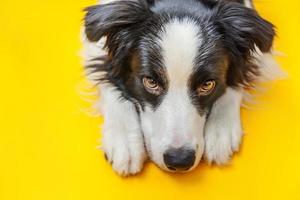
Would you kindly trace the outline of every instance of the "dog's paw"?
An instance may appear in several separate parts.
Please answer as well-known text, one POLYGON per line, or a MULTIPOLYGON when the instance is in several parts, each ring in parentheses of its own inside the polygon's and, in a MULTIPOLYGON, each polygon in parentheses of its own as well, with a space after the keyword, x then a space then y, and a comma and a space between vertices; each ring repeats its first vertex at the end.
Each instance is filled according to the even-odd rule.
POLYGON ((227 164, 231 157, 233 153, 239 151, 240 142, 243 134, 240 122, 240 120, 226 120, 221 122, 217 121, 214 123, 209 123, 206 128, 205 133, 205 159, 210 163, 215 163, 219 165, 227 164))
POLYGON ((126 133, 117 133, 109 131, 106 131, 103 137, 102 147, 105 153, 106 158, 111 164, 113 168, 119 175, 124 176, 133 175, 138 173, 142 170, 144 162, 146 158, 146 154, 143 142, 135 139, 135 141, 130 141, 130 138, 126 138, 126 133))

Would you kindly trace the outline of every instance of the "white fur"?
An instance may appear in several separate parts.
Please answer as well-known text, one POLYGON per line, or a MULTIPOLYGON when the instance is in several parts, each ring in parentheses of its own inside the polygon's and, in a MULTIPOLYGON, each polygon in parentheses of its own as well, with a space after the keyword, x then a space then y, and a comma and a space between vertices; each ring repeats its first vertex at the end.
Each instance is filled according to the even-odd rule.
MULTIPOLYGON (((86 66, 97 64, 102 64, 102 61, 92 60, 95 58, 107 55, 107 52, 103 49, 105 42, 106 38, 103 38, 96 43, 97 42, 90 42, 87 38, 85 33, 84 32, 84 27, 82 27, 81 32, 81 38, 83 46, 81 53, 82 57, 84 58, 83 65, 86 66)), ((91 70, 87 69, 85 71, 86 75, 91 82, 98 83, 93 81, 95 81, 104 76, 104 73, 100 72, 92 72, 91 70)))
POLYGON ((161 35, 161 39, 160 43, 162 49, 162 53, 164 62, 164 66, 166 67, 170 84, 170 88, 175 88, 179 87, 186 86, 190 75, 194 66, 195 59, 197 55, 198 49, 201 45, 201 41, 199 36, 200 32, 200 27, 194 22, 189 19, 184 19, 180 21, 176 19, 165 25, 163 33, 161 35))
POLYGON ((102 146, 107 156, 108 161, 112 163, 113 168, 118 174, 122 175, 135 174, 141 171, 144 162, 146 158, 146 154, 144 146, 144 142, 142 133, 138 119, 137 113, 134 106, 131 102, 124 100, 120 100, 120 93, 108 84, 104 84, 101 88, 102 94, 102 102, 104 117, 105 119, 103 129, 103 133, 102 146))
POLYGON ((244 3, 246 7, 251 8, 252 8, 252 4, 251 0, 244 0, 244 3))
POLYGON ((274 57, 274 53, 263 53, 256 47, 255 53, 254 51, 253 54, 253 61, 256 65, 260 67, 259 69, 260 75, 257 80, 258 82, 262 82, 271 81, 284 78, 288 75, 282 70, 277 62, 274 57))
POLYGON ((234 151, 238 151, 242 135, 242 132, 240 116, 240 110, 242 98, 242 92, 235 90, 231 88, 227 88, 226 93, 215 102, 205 126, 205 156, 209 163, 215 162, 217 164, 226 164, 229 160, 234 151))
POLYGON ((163 153, 169 148, 173 148, 188 147, 196 150, 196 160, 195 167, 201 159, 204 147, 203 131, 205 122, 205 116, 200 116, 196 108, 192 103, 188 91, 188 80, 193 70, 195 60, 197 51, 201 44, 201 40, 199 37, 199 27, 192 21, 185 19, 181 21, 177 20, 172 21, 165 25, 164 30, 161 34, 161 41, 159 43, 162 49, 163 63, 167 71, 169 82, 168 92, 159 106, 154 112, 150 106, 146 106, 146 111, 141 113, 141 120, 145 138, 146 145, 152 160, 162 168, 167 169, 163 161, 163 153))
MULTIPOLYGON (((101 111, 105 119, 103 126, 102 137, 102 147, 106 155, 108 160, 112 165, 113 169, 119 174, 123 176, 131 174, 135 174, 141 171, 144 162, 147 157, 144 145, 143 135, 135 108, 132 102, 120 99, 121 94, 117 91, 109 84, 102 84, 99 88, 101 95, 101 111)), ((103 61, 91 61, 92 59, 100 56, 107 55, 107 52, 103 48, 106 38, 103 38, 97 42, 89 42, 84 33, 84 28, 82 28, 82 37, 83 49, 81 54, 84 58, 84 65, 89 66, 87 65, 97 64, 103 61)), ((106 74, 104 73, 90 73, 90 71, 86 70, 87 77, 93 82, 106 74)), ((115 1, 113 0, 105 0, 100 3, 107 3, 115 1)))
POLYGON ((100 4, 105 4, 110 3, 118 0, 99 0, 99 4, 102 3, 100 4))
POLYGON ((205 122, 205 116, 200 116, 193 105, 191 105, 190 100, 187 95, 185 89, 180 89, 176 90, 170 91, 161 104, 154 112, 150 107, 146 107, 146 111, 141 113, 141 120, 144 133, 145 141, 151 159, 162 168, 168 170, 163 161, 163 153, 169 148, 189 147, 196 150, 196 160, 194 166, 196 166, 200 160, 202 156, 204 145, 203 132, 202 134, 205 122), (199 149, 196 149, 197 145, 199 149))
MULTIPOLYGON (((238 150, 242 135, 242 131, 240 117, 240 109, 242 96, 242 92, 229 88, 223 96, 214 104, 207 122, 204 116, 200 116, 195 107, 191 104, 187 89, 187 80, 194 66, 194 62, 197 50, 201 44, 201 39, 199 39, 200 27, 196 26, 194 22, 186 19, 181 21, 175 20, 166 25, 159 42, 163 50, 163 54, 164 64, 167 70, 170 85, 169 90, 160 106, 154 112, 148 104, 145 109, 145 112, 141 112, 141 125, 134 106, 131 102, 120 99, 120 92, 116 91, 111 85, 105 84, 101 86, 101 103, 105 120, 104 124, 102 145, 108 159, 112 164, 114 170, 121 175, 135 174, 141 170, 146 157, 146 153, 142 133, 142 128, 144 133, 146 146, 153 161, 162 168, 168 170, 164 165, 162 156, 165 150, 170 147, 177 148, 188 144, 192 149, 198 147, 196 154, 196 161, 193 168, 198 164, 202 157, 203 151, 207 160, 219 164, 227 163, 233 152, 238 150)), ((84 33, 82 35, 84 47, 83 56, 85 59, 85 65, 97 64, 92 59, 108 53, 103 48, 105 38, 98 42, 92 43, 87 40, 84 33)), ((274 70, 275 62, 270 54, 265 54, 259 53, 254 57, 261 66, 269 66, 260 70, 269 76, 274 70)), ((105 75, 102 73, 91 73, 87 72, 89 79, 94 80, 105 75)), ((252 6, 250 0, 245 0, 245 4, 248 8, 252 6)), ((101 3, 108 3, 116 0, 101 0, 101 3)))

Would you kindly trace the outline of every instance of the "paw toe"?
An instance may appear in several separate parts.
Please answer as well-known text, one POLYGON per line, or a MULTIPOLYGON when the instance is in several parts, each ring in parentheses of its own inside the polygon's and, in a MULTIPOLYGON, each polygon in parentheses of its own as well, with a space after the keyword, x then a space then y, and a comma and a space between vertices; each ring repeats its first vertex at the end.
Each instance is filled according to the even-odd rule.
POLYGON ((205 153, 205 157, 209 164, 210 163, 215 163, 218 165, 223 165, 228 164, 228 163, 232 156, 234 152, 238 151, 239 149, 240 142, 241 138, 241 134, 236 132, 228 134, 228 133, 217 134, 215 133, 210 133, 210 135, 207 135, 206 140, 205 153))

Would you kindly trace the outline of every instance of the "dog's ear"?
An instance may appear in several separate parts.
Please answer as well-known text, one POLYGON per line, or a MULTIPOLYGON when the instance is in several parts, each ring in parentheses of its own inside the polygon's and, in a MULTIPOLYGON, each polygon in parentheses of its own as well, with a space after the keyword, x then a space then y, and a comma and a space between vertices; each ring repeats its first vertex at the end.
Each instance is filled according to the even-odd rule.
POLYGON ((238 86, 242 85, 246 87, 252 87, 253 83, 259 73, 259 68, 256 63, 252 63, 252 53, 257 51, 257 47, 262 52, 268 52, 271 50, 275 33, 274 26, 269 22, 260 17, 257 12, 238 3, 225 3, 221 1, 217 7, 217 21, 218 27, 223 37, 223 44, 228 51, 229 61, 229 66, 227 76, 227 84, 230 86, 238 86))
POLYGON ((106 77, 102 80, 106 80, 122 82, 124 78, 128 74, 130 65, 129 59, 139 41, 140 36, 144 29, 148 20, 150 19, 152 12, 149 8, 153 2, 149 0, 124 0, 120 1, 116 1, 106 4, 102 4, 86 8, 85 11, 87 12, 84 19, 85 25, 85 31, 87 38, 90 42, 98 42, 102 37, 106 37, 104 48, 109 52, 105 58, 98 58, 100 59, 104 59, 104 64, 92 66, 94 71, 106 71, 106 77))
POLYGON ((254 10, 246 7, 241 4, 237 3, 221 3, 218 8, 218 22, 222 29, 223 34, 225 37, 225 42, 228 42, 227 47, 228 47, 235 51, 235 53, 239 53, 244 56, 255 50, 255 45, 263 52, 267 52, 271 49, 273 41, 275 34, 274 26, 269 22, 260 17, 258 13, 254 10))
POLYGON ((85 23, 85 31, 88 39, 92 42, 98 41, 101 37, 109 35, 110 33, 114 33, 117 29, 126 27, 140 23, 147 19, 151 11, 150 11, 149 7, 152 1, 148 0, 140 0, 136 1, 128 0, 124 0, 122 1, 116 1, 111 3, 98 5, 89 7, 84 10, 87 11, 84 19, 85 23))

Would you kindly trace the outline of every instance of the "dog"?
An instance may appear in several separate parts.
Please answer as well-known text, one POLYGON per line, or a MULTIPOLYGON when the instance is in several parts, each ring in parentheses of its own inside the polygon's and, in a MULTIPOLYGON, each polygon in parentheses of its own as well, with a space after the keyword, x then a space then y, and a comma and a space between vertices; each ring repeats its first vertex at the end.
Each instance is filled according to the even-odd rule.
POLYGON ((254 88, 268 67, 274 63, 272 56, 272 46, 275 35, 274 25, 261 17, 254 8, 251 0, 134 0, 106 1, 102 0, 100 4, 86 8, 83 30, 84 58, 84 64, 88 78, 95 83, 101 92, 101 105, 104 118, 102 145, 107 159, 117 173, 123 176, 136 174, 142 170, 144 162, 149 158, 161 169, 172 172, 187 172, 193 170, 203 158, 209 163, 221 165, 228 163, 234 152, 238 151, 243 134, 240 116, 240 111, 244 93, 250 89, 254 88))

